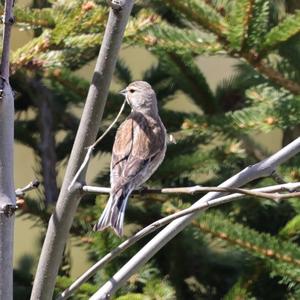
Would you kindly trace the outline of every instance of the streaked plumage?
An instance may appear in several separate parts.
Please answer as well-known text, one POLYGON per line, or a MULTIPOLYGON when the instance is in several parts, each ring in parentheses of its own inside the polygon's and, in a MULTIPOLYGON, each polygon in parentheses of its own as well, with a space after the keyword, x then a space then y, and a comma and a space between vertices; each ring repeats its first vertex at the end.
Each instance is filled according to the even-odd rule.
POLYGON ((120 237, 123 232, 124 214, 128 198, 133 190, 141 186, 155 171, 164 159, 166 148, 166 130, 158 114, 156 95, 152 88, 147 82, 141 81, 135 81, 122 91, 126 98, 132 109, 131 113, 118 129, 112 151, 112 155, 110 171, 111 193, 107 205, 94 229, 100 231, 111 226, 120 237))

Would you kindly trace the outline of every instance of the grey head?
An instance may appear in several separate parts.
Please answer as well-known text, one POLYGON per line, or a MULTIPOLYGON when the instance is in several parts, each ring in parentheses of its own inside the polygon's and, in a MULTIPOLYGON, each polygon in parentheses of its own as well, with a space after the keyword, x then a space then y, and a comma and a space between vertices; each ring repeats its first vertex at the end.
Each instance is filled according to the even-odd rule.
POLYGON ((134 111, 139 111, 146 114, 154 115, 158 114, 157 103, 156 95, 150 84, 144 81, 135 81, 131 83, 123 90, 119 92, 125 96, 128 103, 134 111))

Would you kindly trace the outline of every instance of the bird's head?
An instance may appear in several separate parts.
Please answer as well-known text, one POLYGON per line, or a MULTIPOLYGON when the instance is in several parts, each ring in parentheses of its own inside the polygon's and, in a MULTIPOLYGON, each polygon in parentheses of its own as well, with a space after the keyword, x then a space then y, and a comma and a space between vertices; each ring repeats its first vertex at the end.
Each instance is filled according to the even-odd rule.
POLYGON ((131 83, 126 87, 126 88, 119 92, 126 97, 126 100, 133 110, 140 111, 144 113, 157 113, 157 102, 156 95, 150 84, 144 81, 135 81, 131 83))

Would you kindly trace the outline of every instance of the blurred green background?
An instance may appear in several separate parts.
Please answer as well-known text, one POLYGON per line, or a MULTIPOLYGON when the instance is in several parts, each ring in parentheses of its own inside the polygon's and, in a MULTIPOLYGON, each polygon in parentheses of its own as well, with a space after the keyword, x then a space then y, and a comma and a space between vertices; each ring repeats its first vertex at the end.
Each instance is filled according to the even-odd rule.
MULTIPOLYGON (((163 121, 180 143, 169 147, 165 162, 149 182, 153 186, 216 185, 245 167, 273 153, 297 136, 299 127, 299 93, 284 84, 284 78, 299 86, 300 73, 297 62, 300 57, 300 4, 296 1, 239 0, 234 1, 218 0, 209 1, 189 0, 184 4, 180 1, 137 1, 124 41, 101 128, 102 132, 116 114, 121 104, 117 91, 125 87, 129 80, 149 80, 157 92, 163 121)), ((16 216, 14 263, 16 270, 27 270, 29 277, 26 289, 30 287, 37 263, 47 220, 54 203, 48 203, 44 193, 43 170, 38 147, 42 138, 38 130, 39 104, 25 87, 35 81, 41 81, 53 98, 53 114, 57 175, 56 182, 59 189, 62 181, 69 151, 84 102, 88 83, 91 78, 98 49, 98 41, 102 36, 107 14, 105 1, 66 1, 52 3, 45 1, 19 1, 16 12, 17 24, 14 28, 12 45, 14 74, 11 81, 16 91, 16 105, 15 184, 18 189, 36 177, 43 183, 39 190, 29 193, 26 206, 16 216), (33 11, 19 8, 33 6, 44 13, 35 15, 33 11), (71 123, 70 129, 66 124, 62 117, 65 113, 71 123), (36 25, 41 19, 46 25, 36 25)), ((247 200, 213 209, 195 225, 190 226, 164 249, 118 292, 119 299, 295 299, 300 295, 299 278, 299 220, 300 206, 295 198, 278 205, 267 201, 248 197, 247 200), (283 253, 294 263, 287 263, 283 253), (268 250, 276 254, 268 256, 268 250)), ((66 287, 100 257, 121 241, 107 232, 100 235, 91 232, 91 228, 104 206, 107 196, 87 195, 81 202, 67 246, 57 284, 57 292, 66 287)), ((130 202, 126 216, 126 237, 130 235, 153 220, 188 206, 199 196, 167 197, 155 195, 147 197, 135 197, 130 202)), ((101 144, 90 164, 87 176, 87 184, 108 186, 108 171, 115 128, 101 144)), ((94 289, 111 276, 145 242, 141 242, 94 277, 90 285, 73 299, 87 299, 94 289)), ((300 177, 298 159, 296 158, 278 170, 286 181, 296 181, 300 177)), ((274 184, 273 177, 254 181, 249 187, 274 184)))

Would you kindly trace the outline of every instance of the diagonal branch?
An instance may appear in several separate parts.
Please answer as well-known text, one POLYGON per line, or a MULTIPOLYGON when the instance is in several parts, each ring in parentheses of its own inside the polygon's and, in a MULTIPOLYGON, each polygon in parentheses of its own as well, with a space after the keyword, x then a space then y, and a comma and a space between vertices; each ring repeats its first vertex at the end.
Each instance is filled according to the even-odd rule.
MULTIPOLYGON (((200 206, 188 208, 165 217, 152 223, 135 234, 119 245, 113 250, 102 258, 82 275, 55 300, 61 300, 69 298, 75 291, 98 271, 104 267, 108 263, 118 256, 138 241, 144 237, 173 221, 174 220, 191 213, 201 211, 211 207, 216 206, 239 199, 245 196, 245 194, 237 193, 229 195, 210 200, 200 206)), ((249 190, 247 190, 248 196, 250 191, 255 196, 261 195, 259 196, 269 199, 272 198, 272 194, 276 196, 278 192, 287 191, 292 193, 286 194, 280 194, 286 196, 293 197, 296 195, 292 191, 297 190, 300 186, 300 182, 293 183, 284 184, 249 190)), ((157 192, 176 193, 179 191, 180 193, 187 192, 188 194, 196 192, 200 188, 201 192, 208 191, 212 189, 216 190, 217 188, 208 188, 196 186, 197 187, 163 189, 159 190, 151 190, 151 192, 157 192)), ((102 192, 107 193, 111 189, 107 188, 100 188, 102 192)), ((226 190, 226 188, 218 188, 222 191, 226 190)), ((241 191, 246 191, 242 189, 235 189, 241 191)), ((299 197, 299 191, 295 193, 299 197)), ((83 190, 87 190, 84 186, 83 190)), ((235 190, 233 187, 231 190, 235 190)))
MULTIPOLYGON (((94 300, 106 299, 114 293, 142 266, 162 248, 166 244, 189 224, 191 223, 198 214, 197 211, 180 218, 174 221, 161 231, 151 240, 135 255, 108 281, 89 299, 94 300)), ((268 158, 256 164, 246 168, 220 185, 220 187, 238 187, 262 177, 270 176, 275 169, 275 168, 300 152, 300 138, 298 138, 268 158)), ((219 192, 210 192, 196 202, 191 208, 208 207, 208 203, 218 201, 218 198, 223 194, 219 192)))
POLYGON ((34 189, 39 188, 37 187, 41 184, 40 183, 39 181, 35 179, 35 180, 32 181, 22 188, 19 188, 15 190, 15 194, 17 197, 21 197, 25 195, 25 193, 34 189))
MULTIPOLYGON (((86 102, 67 168, 58 200, 53 214, 50 219, 38 266, 33 286, 31 300, 42 299, 52 299, 56 278, 62 258, 64 249, 75 214, 77 208, 82 194, 80 190, 81 184, 76 183, 71 191, 67 190, 69 185, 76 172, 82 163, 84 158, 86 148, 94 142, 99 128, 99 124, 102 118, 110 85, 118 54, 126 26, 133 4, 133 0, 113 1, 114 2, 120 2, 122 6, 117 9, 111 9, 109 15, 107 24, 92 80, 87 97, 86 102)), ((81 173, 79 179, 80 183, 85 181, 85 171, 81 173)))
POLYGON ((271 66, 266 63, 262 58, 258 60, 256 56, 251 53, 245 53, 247 54, 242 54, 242 57, 246 59, 248 63, 258 70, 261 74, 265 75, 268 79, 272 81, 276 84, 284 88, 289 91, 293 94, 298 95, 300 95, 300 84, 297 82, 287 78, 279 71, 275 69, 271 66))

